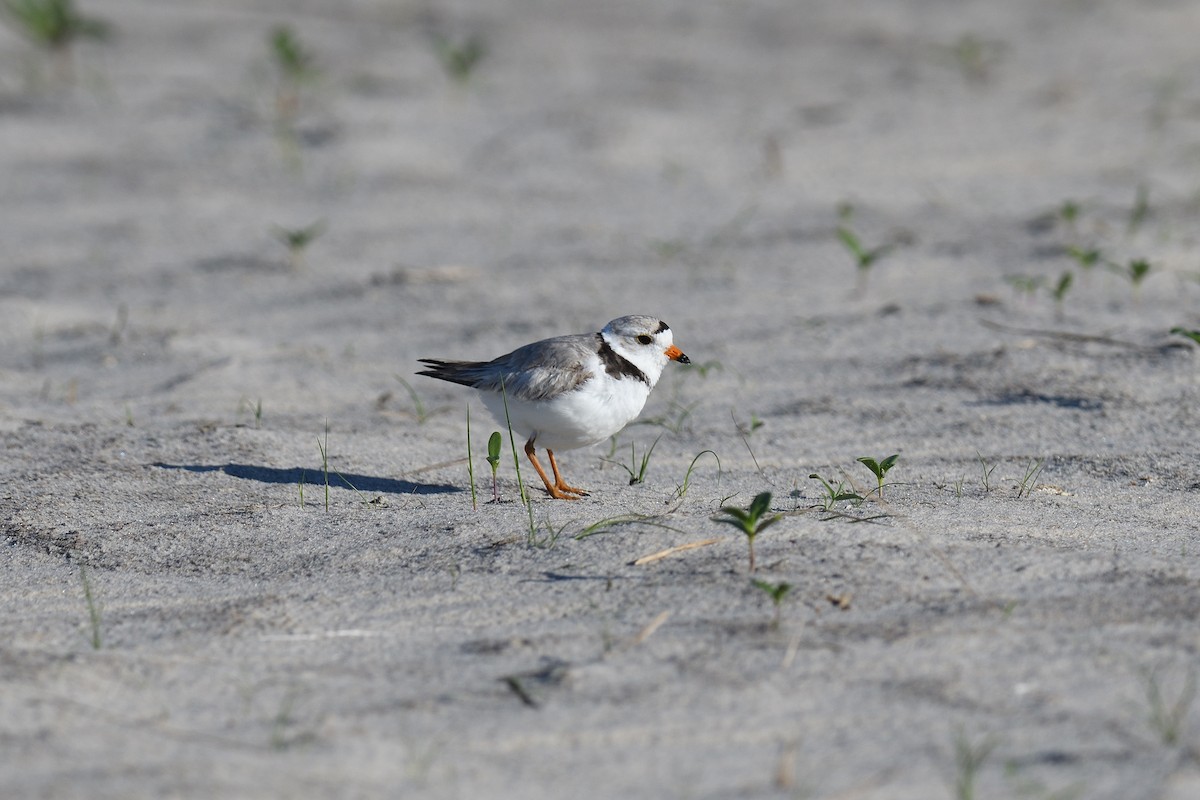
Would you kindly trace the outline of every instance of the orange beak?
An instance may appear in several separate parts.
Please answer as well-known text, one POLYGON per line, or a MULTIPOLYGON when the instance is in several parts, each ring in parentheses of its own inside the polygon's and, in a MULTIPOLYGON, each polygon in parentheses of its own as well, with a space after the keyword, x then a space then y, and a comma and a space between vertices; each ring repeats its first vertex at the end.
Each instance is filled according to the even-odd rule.
POLYGON ((669 359, 684 364, 691 364, 690 360, 679 348, 674 345, 672 345, 664 351, 669 359))

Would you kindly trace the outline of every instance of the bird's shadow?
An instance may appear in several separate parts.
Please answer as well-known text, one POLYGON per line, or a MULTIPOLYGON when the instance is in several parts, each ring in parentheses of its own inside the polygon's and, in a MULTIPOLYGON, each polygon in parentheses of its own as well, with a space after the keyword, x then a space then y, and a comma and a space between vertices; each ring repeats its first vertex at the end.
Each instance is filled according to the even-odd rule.
MULTIPOLYGON (((309 469, 297 467, 283 469, 270 467, 231 463, 219 465, 187 464, 174 464, 156 462, 150 465, 160 469, 181 470, 197 473, 220 472, 236 478, 266 483, 298 485, 302 482, 309 484, 324 483, 325 475, 321 467, 309 469)), ((330 470, 328 476, 329 486, 344 486, 362 492, 396 494, 435 494, 461 492, 461 488, 445 484, 420 483, 406 480, 341 472, 330 470)))

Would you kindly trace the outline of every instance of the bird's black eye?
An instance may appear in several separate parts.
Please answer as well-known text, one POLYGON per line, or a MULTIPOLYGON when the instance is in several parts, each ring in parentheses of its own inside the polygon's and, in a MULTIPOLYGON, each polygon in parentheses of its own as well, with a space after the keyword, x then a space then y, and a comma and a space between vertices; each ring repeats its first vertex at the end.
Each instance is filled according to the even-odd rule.
POLYGON ((649 345, 653 340, 651 336, 647 334, 637 335, 636 339, 640 344, 645 345, 649 345))

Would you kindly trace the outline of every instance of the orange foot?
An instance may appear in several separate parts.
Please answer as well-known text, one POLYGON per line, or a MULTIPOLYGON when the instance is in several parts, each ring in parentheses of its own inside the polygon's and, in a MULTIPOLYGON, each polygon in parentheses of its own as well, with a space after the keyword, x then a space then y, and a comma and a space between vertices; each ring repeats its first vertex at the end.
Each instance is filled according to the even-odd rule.
POLYGON ((577 500, 581 496, 587 494, 584 490, 569 486, 562 480, 552 451, 547 449, 555 479, 553 483, 537 459, 533 439, 530 439, 526 444, 524 449, 528 458, 542 480, 549 495, 554 499, 577 500))

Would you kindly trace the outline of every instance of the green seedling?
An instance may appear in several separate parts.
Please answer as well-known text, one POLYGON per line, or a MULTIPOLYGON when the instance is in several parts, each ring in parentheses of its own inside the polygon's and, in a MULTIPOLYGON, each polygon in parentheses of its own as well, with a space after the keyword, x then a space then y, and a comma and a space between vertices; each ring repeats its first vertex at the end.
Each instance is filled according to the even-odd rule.
POLYGON ((664 434, 660 434, 643 455, 639 464, 636 454, 635 443, 630 442, 631 458, 630 467, 615 461, 610 461, 625 470, 630 475, 629 486, 640 484, 644 482, 652 452, 664 434))
POLYGON ((839 481, 836 487, 817 473, 810 473, 809 478, 817 481, 822 485, 825 495, 822 499, 821 509, 828 512, 833 510, 837 503, 844 502, 850 502, 856 505, 862 502, 865 498, 855 492, 845 489, 845 481, 839 481))
POLYGON ((895 247, 895 243, 885 243, 872 248, 865 247, 856 233, 844 224, 838 226, 836 230, 838 238, 854 259, 856 266, 860 291, 865 290, 868 272, 875 263, 895 247))
POLYGON ((1140 286, 1149 275, 1152 269, 1150 262, 1145 259, 1132 259, 1123 267, 1116 264, 1110 265, 1120 274, 1121 274, 1129 280, 1134 290, 1135 296, 1140 292, 1140 286))
POLYGON ((1179 695, 1174 702, 1168 702, 1163 695, 1162 688, 1155 673, 1149 672, 1145 675, 1147 698, 1150 707, 1148 721, 1164 745, 1171 747, 1181 744, 1185 731, 1185 724, 1192 704, 1197 694, 1197 676, 1194 671, 1189 673, 1179 695))
POLYGON ((1076 201, 1068 199, 1061 204, 1057 213, 1058 217, 1065 223, 1072 234, 1075 234, 1075 229, 1081 208, 1076 201))
POLYGON ((273 227, 274 236, 288 249, 289 262, 293 271, 300 271, 304 265, 304 254, 309 245, 325 231, 325 223, 322 219, 304 227, 298 228, 287 228, 277 225, 273 227))
POLYGON ((95 597, 91 582, 85 565, 81 563, 79 572, 89 619, 90 633, 90 642, 93 649, 98 650, 102 648, 101 627, 101 616, 98 603, 95 597))
POLYGON ((1129 215, 1126 233, 1128 237, 1135 234, 1150 214, 1149 197, 1149 191, 1145 184, 1139 184, 1137 188, 1134 203, 1129 215))
POLYGON ((328 457, 327 445, 329 429, 328 420, 326 420, 324 441, 318 436, 317 442, 322 462, 322 470, 324 482, 324 498, 325 510, 329 511, 329 503, 330 497, 328 457))
POLYGON ((781 620, 781 610, 783 599, 792 588, 792 584, 785 582, 773 583, 763 580, 753 579, 751 582, 753 586, 759 589, 769 596, 774 606, 774 616, 771 627, 778 630, 781 620))
POLYGON ((73 0, 2 0, 3 18, 11 28, 38 46, 58 54, 66 60, 73 42, 83 39, 104 40, 111 34, 110 26, 104 20, 84 15, 77 11, 73 0))
POLYGON ((1061 318, 1065 297, 1073 283, 1073 273, 1070 271, 1064 271, 1050 290, 1056 306, 1057 313, 1061 318))
POLYGON ((996 742, 990 736, 977 744, 972 744, 960 729, 956 734, 954 743, 955 759, 957 770, 955 782, 955 800, 973 800, 976 796, 975 788, 979 772, 995 748, 996 742))
POLYGON ((319 73, 315 57, 299 39, 290 26, 282 25, 272 28, 267 40, 270 57, 278 76, 275 104, 277 122, 286 128, 299 114, 301 87, 315 80, 319 73))
POLYGON ((1035 484, 1036 478, 1041 471, 1044 463, 1044 459, 1036 459, 1028 467, 1019 485, 1017 497, 1028 496, 1033 489, 1035 484))
POLYGON ((1179 326, 1177 326, 1171 329, 1170 334, 1179 335, 1189 339, 1195 344, 1200 345, 1200 330, 1189 329, 1179 326))
POLYGON ((781 519, 783 514, 768 515, 772 497, 770 492, 764 492, 757 495, 745 510, 734 506, 723 506, 720 511, 726 516, 713 518, 713 520, 734 526, 744 533, 747 538, 749 554, 749 571, 753 573, 756 567, 755 563, 754 540, 758 534, 781 519))
POLYGON ((502 436, 499 431, 495 431, 490 435, 488 443, 488 453, 487 460, 491 469, 493 480, 493 502, 498 503, 500 500, 498 489, 497 472, 500 459, 500 452, 502 444, 502 436))
POLYGON ((486 48, 483 39, 477 35, 472 35, 461 41, 453 41, 444 35, 435 35, 433 41, 436 54, 443 69, 450 77, 461 84, 467 82, 481 60, 486 54, 486 48))
POLYGON ((428 409, 423 402, 417 392, 407 380, 398 373, 393 376, 402 384, 409 396, 413 407, 412 415, 418 424, 422 425, 430 418, 436 414, 441 413, 444 409, 440 408, 436 409, 428 409))
POLYGON ((1078 265, 1085 273, 1089 271, 1102 261, 1103 256, 1099 249, 1091 248, 1083 248, 1075 246, 1071 246, 1067 248, 1067 253, 1078 265))
POLYGON ((531 545, 535 544, 536 536, 536 528, 531 501, 521 476, 520 463, 507 400, 507 394, 504 380, 501 376, 501 391, 505 414, 505 418, 519 491, 519 496, 526 509, 528 517, 528 526, 527 543, 531 545))
POLYGON ((993 472, 999 464, 993 464, 989 466, 983 456, 977 450, 977 458, 981 466, 982 472, 982 485, 985 493, 990 492, 990 479, 993 472))
POLYGON ((1044 284, 1046 280, 1040 276, 1018 275, 1009 275, 1004 277, 1004 281, 1009 284, 1018 295, 1023 295, 1030 299, 1044 284))
POLYGON ((468 455, 467 460, 470 490, 473 510, 477 510, 477 497, 473 465, 473 453, 471 441, 470 404, 466 404, 466 434, 468 455))
POLYGON ((710 455, 716 460, 718 469, 717 478, 717 486, 719 487, 722 471, 720 460, 716 453, 711 450, 704 450, 695 456, 689 466, 685 474, 684 479, 681 485, 677 487, 676 494, 678 498, 682 500, 686 495, 690 486, 690 480, 697 462, 704 455, 710 455))
POLYGON ((885 476, 893 468, 899 457, 898 453, 889 456, 879 461, 870 457, 860 457, 856 460, 862 464, 877 478, 877 489, 881 499, 883 496, 883 492, 885 476))

